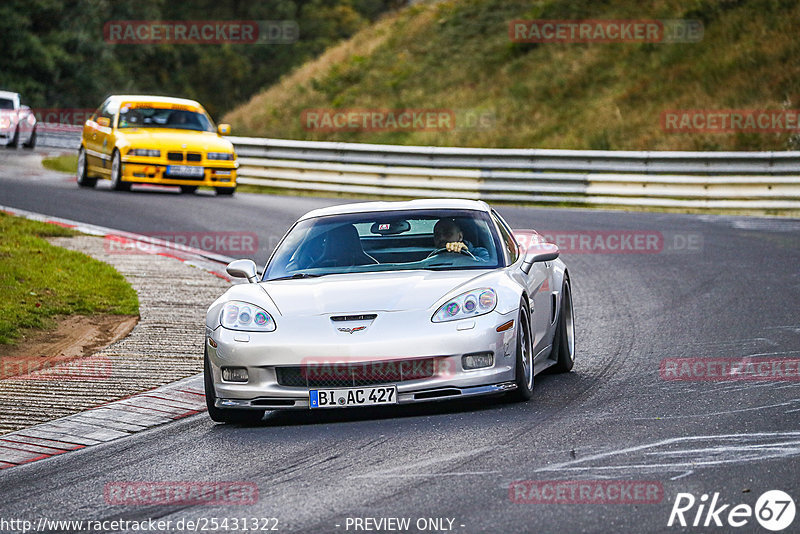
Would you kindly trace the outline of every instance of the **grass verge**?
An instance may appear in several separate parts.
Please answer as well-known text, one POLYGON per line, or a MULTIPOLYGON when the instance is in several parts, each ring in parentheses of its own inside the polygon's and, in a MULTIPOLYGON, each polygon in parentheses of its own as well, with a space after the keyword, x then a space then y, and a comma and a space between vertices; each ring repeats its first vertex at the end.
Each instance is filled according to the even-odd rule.
POLYGON ((77 170, 77 155, 61 155, 59 156, 49 157, 42 159, 42 164, 46 169, 68 173, 75 173, 77 170))
POLYGON ((692 130, 675 133, 662 128, 662 113, 669 110, 797 110, 800 91, 800 61, 800 42, 797 38, 800 3, 789 0, 711 0, 634 2, 582 0, 443 0, 436 2, 416 2, 378 22, 302 66, 222 118, 239 135, 296 139, 417 145, 632 150, 796 150, 800 139, 795 130, 713 133, 692 130), (701 41, 681 43, 517 43, 509 38, 509 21, 516 20, 648 19, 702 21, 704 32, 701 41), (323 109, 406 109, 452 110, 456 124, 440 130, 389 128, 314 128, 303 122, 304 111, 323 109))
POLYGON ((0 213, 0 344, 12 344, 28 329, 52 329, 55 315, 92 314, 100 313, 122 315, 137 315, 139 310, 137 293, 112 266, 79 253, 51 245, 43 237, 77 235, 75 231, 50 224, 23 219, 0 213))

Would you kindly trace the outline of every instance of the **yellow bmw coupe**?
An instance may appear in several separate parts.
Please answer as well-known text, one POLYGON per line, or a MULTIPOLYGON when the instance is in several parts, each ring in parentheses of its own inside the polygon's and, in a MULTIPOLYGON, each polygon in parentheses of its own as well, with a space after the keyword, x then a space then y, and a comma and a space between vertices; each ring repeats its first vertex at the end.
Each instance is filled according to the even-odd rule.
POLYGON ((219 195, 231 195, 235 191, 237 162, 232 143, 221 136, 230 134, 230 127, 224 123, 216 127, 201 105, 195 101, 177 98, 150 96, 114 95, 108 98, 84 125, 78 157, 77 180, 81 187, 94 187, 99 179, 109 179, 113 189, 120 191, 129 190, 133 183, 143 183, 180 186, 182 192, 193 193, 200 185, 213 187, 219 195))

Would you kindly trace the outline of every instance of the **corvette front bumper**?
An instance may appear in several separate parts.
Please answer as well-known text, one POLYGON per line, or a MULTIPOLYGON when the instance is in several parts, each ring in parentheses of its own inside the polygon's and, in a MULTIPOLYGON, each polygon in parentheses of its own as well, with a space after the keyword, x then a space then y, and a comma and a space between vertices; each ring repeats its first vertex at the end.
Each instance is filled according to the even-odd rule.
POLYGON ((461 397, 497 394, 515 389, 516 325, 499 333, 496 329, 516 317, 514 313, 504 315, 494 312, 483 316, 446 323, 431 323, 428 317, 417 319, 418 313, 399 312, 395 314, 383 312, 365 332, 345 334, 330 328, 329 317, 319 317, 314 337, 308 334, 308 318, 304 319, 303 329, 287 320, 279 321, 278 331, 266 333, 237 332, 220 327, 207 333, 207 348, 218 408, 285 409, 309 409, 309 390, 396 385, 398 404, 454 399, 461 397), (327 376, 314 373, 313 369, 336 369, 338 365, 361 369, 414 367, 417 362, 435 361, 429 372, 414 376, 390 375, 384 380, 363 376, 354 377, 353 383, 313 382, 314 378, 327 376), (463 356, 489 353, 493 356, 492 365, 476 369, 464 369, 463 356), (241 384, 222 380, 222 367, 243 367, 247 369, 248 381, 241 384), (284 368, 294 371, 295 381, 288 385, 281 372, 284 368), (422 332, 413 337, 406 334, 410 331, 422 332), (401 323, 407 326, 401 330, 396 327, 401 323), (302 382, 304 376, 309 377, 306 383, 302 382))

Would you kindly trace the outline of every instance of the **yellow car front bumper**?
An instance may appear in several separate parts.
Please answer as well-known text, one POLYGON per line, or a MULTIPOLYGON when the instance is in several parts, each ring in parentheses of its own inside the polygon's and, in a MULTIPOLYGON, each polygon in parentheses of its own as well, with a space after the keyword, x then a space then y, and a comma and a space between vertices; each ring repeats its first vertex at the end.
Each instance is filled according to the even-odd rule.
POLYGON ((236 169, 239 165, 235 162, 219 161, 190 165, 184 164, 180 167, 190 167, 194 169, 202 169, 202 174, 194 176, 169 175, 167 168, 176 166, 163 163, 148 163, 122 158, 121 180, 125 182, 145 183, 167 185, 189 185, 219 187, 236 187, 236 169))

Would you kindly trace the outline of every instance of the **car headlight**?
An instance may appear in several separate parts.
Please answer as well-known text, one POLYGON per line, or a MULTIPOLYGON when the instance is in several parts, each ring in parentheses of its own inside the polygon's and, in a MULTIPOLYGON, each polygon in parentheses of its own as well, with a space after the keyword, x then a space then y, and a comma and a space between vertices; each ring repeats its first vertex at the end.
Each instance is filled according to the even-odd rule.
POLYGON ((129 155, 147 157, 160 157, 160 150, 152 149, 131 149, 128 153, 129 155))
POLYGON ((237 301, 228 301, 222 309, 220 316, 220 323, 223 327, 234 330, 270 332, 276 330, 275 322, 269 313, 257 306, 248 303, 237 301))
POLYGON ((207 159, 212 160, 234 160, 234 154, 232 153, 213 152, 209 152, 207 155, 207 159))
POLYGON ((482 288, 464 293, 450 300, 439 308, 432 318, 432 322, 445 322, 483 315, 495 310, 497 299, 495 291, 490 288, 482 288))

